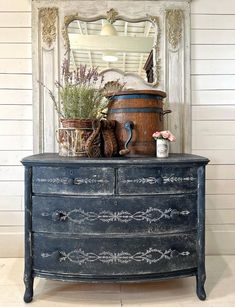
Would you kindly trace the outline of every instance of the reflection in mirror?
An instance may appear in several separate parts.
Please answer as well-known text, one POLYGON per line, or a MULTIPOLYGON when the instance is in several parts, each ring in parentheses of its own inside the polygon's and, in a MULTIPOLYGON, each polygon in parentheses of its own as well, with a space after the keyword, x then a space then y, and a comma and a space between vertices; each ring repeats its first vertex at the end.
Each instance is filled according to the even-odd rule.
POLYGON ((151 83, 155 81, 154 69, 155 65, 155 58, 157 34, 157 27, 152 21, 145 19, 137 22, 133 22, 122 20, 109 21, 103 17, 93 21, 84 21, 77 19, 70 22, 67 28, 70 48, 70 68, 73 69, 81 64, 85 64, 88 66, 97 66, 100 72, 109 69, 121 71, 125 73, 132 73, 137 74, 142 77, 145 81, 151 83))

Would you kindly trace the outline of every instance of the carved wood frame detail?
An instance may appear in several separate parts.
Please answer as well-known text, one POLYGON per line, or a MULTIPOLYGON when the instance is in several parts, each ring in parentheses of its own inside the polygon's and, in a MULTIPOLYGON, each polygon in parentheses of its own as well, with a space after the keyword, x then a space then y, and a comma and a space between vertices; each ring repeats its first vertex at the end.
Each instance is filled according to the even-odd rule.
MULTIPOLYGON (((33 88, 34 138, 34 152, 52 152, 57 151, 57 145, 55 131, 59 124, 58 119, 48 93, 38 82, 43 83, 57 94, 54 85, 55 81, 60 79, 60 67, 68 46, 66 42, 65 25, 78 17, 88 20, 97 19, 89 16, 102 16, 111 20, 122 18, 128 21, 125 14, 129 11, 128 18, 132 21, 142 19, 144 10, 146 18, 154 23, 158 29, 157 43, 154 47, 157 55, 155 73, 157 81, 153 87, 168 92, 165 101, 165 108, 173 110, 165 122, 165 128, 171 130, 177 136, 177 141, 171 144, 171 152, 191 152, 191 130, 190 53, 190 0, 164 0, 160 1, 150 0, 142 2, 137 0, 119 1, 113 1, 109 0, 102 2, 98 0, 32 0, 33 64, 33 88), (107 11, 106 15, 101 15, 107 11)), ((136 77, 135 84, 135 89, 152 89, 153 84, 147 84, 136 77)), ((131 74, 125 78, 133 78, 131 74)))

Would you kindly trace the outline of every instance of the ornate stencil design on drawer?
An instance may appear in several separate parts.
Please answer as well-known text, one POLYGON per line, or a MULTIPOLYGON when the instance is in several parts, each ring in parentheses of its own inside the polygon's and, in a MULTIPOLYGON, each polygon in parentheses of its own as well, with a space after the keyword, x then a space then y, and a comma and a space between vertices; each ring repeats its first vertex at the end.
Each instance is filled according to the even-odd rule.
POLYGON ((149 168, 143 167, 121 168, 118 171, 118 184, 119 182, 118 190, 120 194, 143 194, 166 193, 171 194, 190 192, 195 192, 197 188, 197 169, 192 167, 171 167, 157 167, 149 168))
POLYGON ((58 194, 56 193, 63 194, 75 195, 84 194, 114 194, 114 184, 115 182, 114 169, 107 167, 81 167, 77 168, 55 167, 49 167, 39 166, 33 168, 33 192, 35 193, 58 194))

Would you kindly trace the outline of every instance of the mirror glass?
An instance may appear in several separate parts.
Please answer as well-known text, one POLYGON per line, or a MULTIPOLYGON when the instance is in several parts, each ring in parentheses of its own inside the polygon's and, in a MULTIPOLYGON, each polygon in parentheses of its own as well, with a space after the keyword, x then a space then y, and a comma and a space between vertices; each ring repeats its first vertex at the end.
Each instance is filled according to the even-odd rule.
POLYGON ((152 21, 146 19, 136 22, 121 20, 109 21, 103 18, 93 21, 86 21, 77 19, 70 22, 67 28, 70 48, 70 69, 85 63, 87 66, 98 67, 100 73, 106 70, 116 70, 128 73, 137 74, 143 78, 146 82, 151 83, 155 81, 154 72, 155 62, 156 43, 157 35, 156 31, 157 27, 152 21))

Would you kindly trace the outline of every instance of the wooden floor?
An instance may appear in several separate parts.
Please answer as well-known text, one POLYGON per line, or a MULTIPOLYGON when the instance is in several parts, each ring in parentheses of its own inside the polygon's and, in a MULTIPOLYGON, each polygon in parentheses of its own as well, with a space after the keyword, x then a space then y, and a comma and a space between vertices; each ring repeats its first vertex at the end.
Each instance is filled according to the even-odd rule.
MULTIPOLYGON (((195 277, 181 279, 161 282, 136 284, 75 284, 45 280, 37 278, 35 280, 35 291, 34 301, 27 306, 36 307, 67 307, 71 306, 82 307, 115 307, 119 306, 138 307, 191 307, 195 306, 216 307, 235 307, 235 256, 207 256, 207 278, 206 289, 208 298, 204 303, 197 299, 195 292, 195 277)), ((23 269, 23 259, 5 258, 0 258, 0 307, 15 307, 26 306, 22 299, 24 291, 24 286, 22 281, 23 269)))

